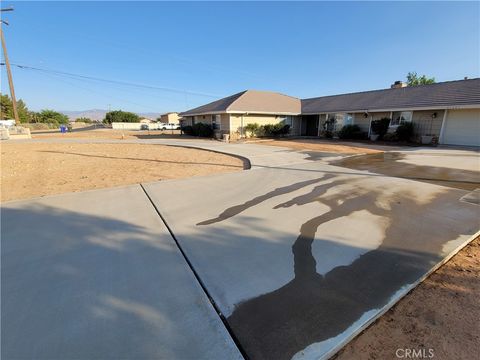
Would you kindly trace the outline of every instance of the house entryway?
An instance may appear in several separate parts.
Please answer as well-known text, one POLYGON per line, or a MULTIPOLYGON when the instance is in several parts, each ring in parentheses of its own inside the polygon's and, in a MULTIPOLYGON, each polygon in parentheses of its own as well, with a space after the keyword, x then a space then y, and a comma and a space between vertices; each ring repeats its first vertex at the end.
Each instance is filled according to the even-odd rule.
POLYGON ((318 136, 319 126, 319 116, 317 115, 303 115, 302 118, 302 128, 301 135, 304 136, 318 136))

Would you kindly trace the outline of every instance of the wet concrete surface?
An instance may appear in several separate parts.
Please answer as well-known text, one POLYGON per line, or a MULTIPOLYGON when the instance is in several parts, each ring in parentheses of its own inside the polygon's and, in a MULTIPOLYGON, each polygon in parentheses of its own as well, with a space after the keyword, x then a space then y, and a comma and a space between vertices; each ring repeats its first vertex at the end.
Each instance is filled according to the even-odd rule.
POLYGON ((407 156, 407 154, 398 152, 387 152, 385 153, 362 155, 349 157, 332 162, 333 165, 344 167, 357 170, 368 170, 369 172, 402 178, 426 182, 460 189, 473 190, 480 187, 480 163, 477 169, 468 170, 453 168, 446 166, 433 166, 419 165, 402 162, 407 156))
POLYGON ((363 324, 402 294, 402 289, 418 280, 449 253, 479 229, 480 208, 476 205, 458 201, 469 192, 462 189, 442 187, 428 183, 371 174, 316 162, 256 170, 246 173, 177 182, 174 190, 167 184, 153 184, 145 188, 167 220, 180 243, 223 313, 245 352, 251 359, 287 359, 313 353, 315 359, 327 356, 341 341, 325 344, 321 343, 341 335, 347 338, 360 329, 350 327, 366 314, 363 324), (380 221, 384 226, 380 242, 372 250, 370 237, 380 221), (369 215, 364 222, 354 222, 353 218, 362 211, 369 215), (333 222, 338 226, 337 237, 325 228, 333 222), (333 263, 326 271, 323 263, 333 263), (202 188, 201 196, 194 192, 202 188), (350 253, 351 257, 341 258, 350 253))
MULTIPOLYGON (((417 206, 414 201, 403 200, 398 202, 388 211, 375 206, 375 194, 363 194, 348 200, 328 213, 310 219, 301 226, 299 235, 292 246, 295 278, 280 289, 239 304, 228 320, 232 327, 238 334, 240 341, 247 351, 254 359, 289 359, 297 353, 311 345, 336 336, 346 331, 351 324, 369 310, 380 308, 387 304, 396 291, 426 273, 431 266, 442 258, 440 254, 443 243, 456 236, 455 232, 432 233, 428 238, 424 236, 418 240, 422 243, 407 239, 401 246, 393 240, 406 235, 405 224, 401 221, 402 213, 406 207, 421 219, 425 208, 417 206), (386 232, 384 241, 378 249, 362 255, 350 265, 337 267, 323 276, 316 272, 316 261, 312 253, 312 245, 318 228, 321 224, 365 208, 372 213, 381 216, 400 217, 400 221, 391 222, 386 232)), ((312 201, 321 201, 334 206, 339 198, 319 199, 331 186, 339 185, 334 181, 332 184, 316 186, 310 193, 277 206, 302 205, 312 201)), ((441 205, 449 196, 442 196, 436 200, 441 205)))

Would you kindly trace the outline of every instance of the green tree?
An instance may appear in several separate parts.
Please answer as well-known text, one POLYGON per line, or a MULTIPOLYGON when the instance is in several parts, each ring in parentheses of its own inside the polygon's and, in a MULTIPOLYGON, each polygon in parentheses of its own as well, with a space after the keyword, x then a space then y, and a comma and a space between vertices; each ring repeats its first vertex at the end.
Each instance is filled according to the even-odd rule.
POLYGON ((105 119, 102 121, 107 124, 111 124, 113 122, 140 122, 140 118, 137 114, 129 112, 121 111, 122 110, 117 110, 115 111, 111 111, 107 113, 106 112, 105 119))
POLYGON ((409 72, 407 75, 407 82, 408 86, 414 86, 432 84, 436 82, 434 77, 428 78, 424 75, 420 76, 415 72, 409 72))
POLYGON ((67 116, 61 113, 57 112, 53 110, 46 109, 44 110, 43 110, 36 115, 38 115, 37 122, 45 123, 64 124, 68 124, 69 120, 67 116))
MULTIPOLYGON (((14 119, 13 106, 12 101, 9 96, 5 94, 6 95, 0 95, 0 119, 14 119)), ((20 122, 25 123, 30 122, 30 112, 27 107, 24 101, 20 99, 17 102, 17 109, 19 117, 20 122)))
POLYGON ((21 99, 17 101, 17 110, 20 122, 22 123, 26 123, 30 122, 30 112, 27 107, 23 100, 21 100, 21 99))
POLYGON ((2 95, 4 94, 0 95, 0 119, 13 119, 13 111, 12 102, 8 95, 2 95))
POLYGON ((75 118, 75 122, 82 122, 88 124, 90 124, 94 122, 89 118, 85 117, 81 117, 76 119, 75 118))

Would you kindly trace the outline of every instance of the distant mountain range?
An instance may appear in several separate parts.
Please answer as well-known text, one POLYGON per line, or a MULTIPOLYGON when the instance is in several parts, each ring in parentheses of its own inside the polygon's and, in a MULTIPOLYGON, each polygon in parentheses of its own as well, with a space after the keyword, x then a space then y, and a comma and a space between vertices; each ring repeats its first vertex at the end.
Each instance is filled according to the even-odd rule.
MULTIPOLYGON (((105 114, 109 111, 108 110, 98 109, 89 109, 91 110, 75 111, 59 111, 68 116, 70 120, 74 120, 78 118, 83 117, 89 118, 95 121, 101 121, 105 118, 105 114)), ((139 116, 151 119, 155 119, 159 117, 162 113, 137 113, 139 116)))

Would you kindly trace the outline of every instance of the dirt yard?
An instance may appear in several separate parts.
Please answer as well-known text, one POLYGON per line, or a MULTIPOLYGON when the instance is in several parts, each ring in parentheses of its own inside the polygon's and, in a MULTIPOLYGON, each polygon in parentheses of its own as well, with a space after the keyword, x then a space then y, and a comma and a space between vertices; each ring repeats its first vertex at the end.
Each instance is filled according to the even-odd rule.
MULTIPOLYGON (((295 150, 312 151, 328 152, 346 154, 369 154, 380 153, 384 151, 384 147, 371 145, 366 146, 361 144, 352 144, 344 142, 340 143, 337 143, 333 140, 329 141, 302 139, 301 140, 295 139, 293 140, 265 140, 259 141, 260 145, 280 146, 290 148, 295 150)), ((393 150, 389 146, 388 150, 393 150)))
POLYGON ((93 189, 110 187, 158 180, 180 178, 217 173, 223 173, 243 170, 243 164, 240 159, 208 151, 149 144, 86 144, 24 143, 1 143, 1 200, 4 201, 93 189))
POLYGON ((137 131, 133 130, 115 130, 108 128, 102 128, 92 129, 90 126, 85 128, 79 128, 73 131, 62 134, 57 130, 53 130, 31 131, 32 138, 38 139, 45 138, 55 138, 60 139, 79 138, 102 139, 136 139, 144 137, 153 138, 157 137, 162 138, 172 138, 170 137, 180 138, 180 131, 176 130, 164 130, 166 131, 154 130, 150 131, 146 130, 137 131))
MULTIPOLYGON (((480 238, 479 236, 447 263, 429 277, 378 320, 352 341, 334 358, 338 360, 397 359, 396 354, 397 349, 425 349, 425 354, 429 355, 429 349, 433 349, 434 359, 463 359, 468 360, 478 358, 478 351, 480 347, 480 328, 479 323, 480 311, 480 238)), ((403 355, 403 350, 399 350, 399 355, 403 355)))

